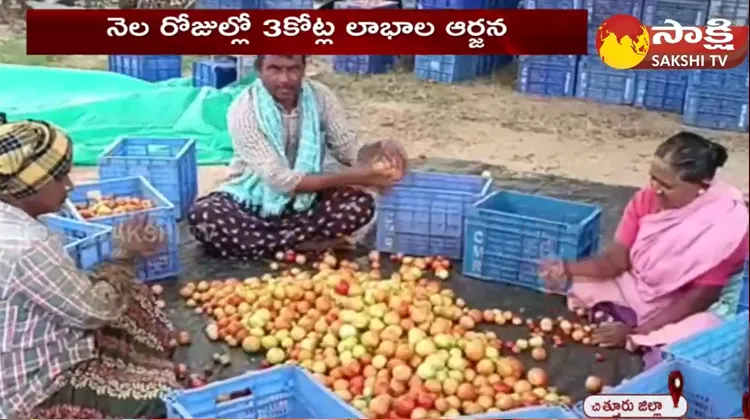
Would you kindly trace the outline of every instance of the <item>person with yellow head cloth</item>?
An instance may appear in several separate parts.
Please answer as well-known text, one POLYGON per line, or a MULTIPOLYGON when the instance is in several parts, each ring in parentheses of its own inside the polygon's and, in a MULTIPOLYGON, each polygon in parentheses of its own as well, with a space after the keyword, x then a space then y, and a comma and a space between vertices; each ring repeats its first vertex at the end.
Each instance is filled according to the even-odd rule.
MULTIPOLYGON (((4 123, 0 122, 0 418, 159 418, 167 415, 161 396, 177 385, 170 357, 174 346, 173 328, 166 317, 157 307, 147 287, 135 281, 134 261, 161 244, 146 242, 148 235, 122 235, 121 250, 118 257, 103 264, 89 274, 79 271, 64 249, 63 243, 38 220, 38 216, 60 210, 72 185, 69 177, 72 161, 72 143, 63 131, 45 122, 31 121, 4 123)), ((142 219, 120 226, 124 229, 144 229, 148 226, 142 219)))

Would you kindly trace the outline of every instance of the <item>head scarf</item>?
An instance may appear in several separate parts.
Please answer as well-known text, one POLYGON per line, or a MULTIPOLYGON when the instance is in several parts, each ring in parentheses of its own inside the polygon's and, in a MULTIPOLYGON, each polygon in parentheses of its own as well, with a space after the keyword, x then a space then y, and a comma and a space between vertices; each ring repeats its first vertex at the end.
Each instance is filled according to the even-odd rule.
POLYGON ((27 197, 36 193, 50 181, 65 175, 70 171, 72 160, 72 145, 70 139, 60 130, 45 122, 28 120, 0 125, 0 195, 9 196, 18 199, 27 197))

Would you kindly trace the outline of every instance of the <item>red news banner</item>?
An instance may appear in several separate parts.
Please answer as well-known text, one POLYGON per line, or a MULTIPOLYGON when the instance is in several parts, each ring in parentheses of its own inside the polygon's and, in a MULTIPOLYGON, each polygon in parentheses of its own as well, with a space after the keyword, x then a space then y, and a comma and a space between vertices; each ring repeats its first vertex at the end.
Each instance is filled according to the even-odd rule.
POLYGON ((587 10, 344 10, 314 11, 268 10, 190 10, 28 10, 27 15, 27 54, 77 54, 86 55, 115 54, 244 55, 267 54, 360 55, 460 54, 535 55, 582 55, 588 53, 587 10))

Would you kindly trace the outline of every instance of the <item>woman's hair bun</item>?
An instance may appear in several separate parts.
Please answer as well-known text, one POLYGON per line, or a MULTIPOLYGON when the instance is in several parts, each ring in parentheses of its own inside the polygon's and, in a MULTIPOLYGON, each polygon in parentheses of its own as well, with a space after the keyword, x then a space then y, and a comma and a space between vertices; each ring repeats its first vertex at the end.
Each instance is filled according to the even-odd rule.
POLYGON ((715 166, 718 168, 724 166, 728 159, 728 152, 726 148, 722 145, 718 143, 711 141, 711 149, 715 166))

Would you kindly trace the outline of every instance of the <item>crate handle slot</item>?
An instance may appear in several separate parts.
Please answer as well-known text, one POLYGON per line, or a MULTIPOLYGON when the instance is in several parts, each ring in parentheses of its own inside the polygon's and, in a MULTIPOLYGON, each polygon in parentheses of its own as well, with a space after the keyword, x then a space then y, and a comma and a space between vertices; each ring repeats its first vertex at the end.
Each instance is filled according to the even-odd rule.
POLYGON ((237 390, 227 394, 222 394, 217 397, 215 401, 217 405, 231 402, 248 397, 253 396, 253 391, 249 388, 245 388, 243 389, 237 390))

